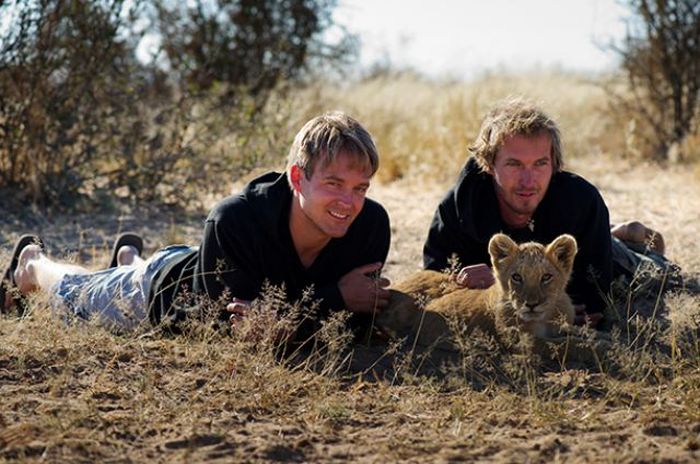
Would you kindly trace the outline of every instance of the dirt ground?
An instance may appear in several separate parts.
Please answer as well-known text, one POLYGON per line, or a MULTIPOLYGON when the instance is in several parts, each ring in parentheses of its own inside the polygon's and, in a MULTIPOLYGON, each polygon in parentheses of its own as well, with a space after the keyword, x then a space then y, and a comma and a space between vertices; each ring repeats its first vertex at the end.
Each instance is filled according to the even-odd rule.
MULTIPOLYGON (((194 336, 164 337, 145 328, 134 333, 115 334, 89 324, 67 326, 50 315, 45 301, 36 301, 33 314, 24 319, 0 318, 0 462, 347 462, 700 462, 700 375, 698 338, 673 352, 673 363, 641 371, 631 365, 613 375, 603 370, 564 369, 525 375, 520 383, 481 378, 476 381, 457 366, 455 375, 428 376, 400 356, 383 356, 391 343, 356 344, 352 359, 343 348, 325 353, 314 364, 283 361, 265 345, 227 339, 204 331, 194 336), (380 381, 373 366, 382 366, 391 358, 391 366, 380 381), (353 376, 346 375, 348 366, 354 365, 353 376)), ((584 159, 569 166, 600 187, 614 222, 636 218, 665 233, 668 256, 692 276, 700 274, 700 246, 697 239, 700 204, 700 175, 694 170, 676 166, 662 170, 654 166, 584 159)), ((51 253, 97 267, 106 263, 112 238, 119 230, 134 230, 145 235, 147 251, 172 242, 197 243, 205 215, 159 210, 133 210, 114 215, 44 215, 28 211, 0 217, 1 259, 5 262, 16 236, 31 231, 44 237, 51 253)), ((399 181, 389 185, 373 185, 370 195, 385 205, 392 219, 393 244, 384 273, 395 282, 421 267, 421 248, 434 209, 448 185, 399 181)), ((697 324, 700 319, 700 295, 682 293, 676 300, 697 324)), ((629 350, 629 363, 653 366, 652 352, 629 350)))

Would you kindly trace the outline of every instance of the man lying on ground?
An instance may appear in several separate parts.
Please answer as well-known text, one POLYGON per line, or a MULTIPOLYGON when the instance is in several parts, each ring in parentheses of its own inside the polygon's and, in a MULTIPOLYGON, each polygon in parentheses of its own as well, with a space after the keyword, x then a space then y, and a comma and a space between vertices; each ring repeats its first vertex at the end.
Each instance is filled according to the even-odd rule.
POLYGON ((352 313, 351 327, 361 327, 388 302, 387 279, 377 278, 388 253, 390 238, 389 218, 383 206, 365 197, 372 179, 378 168, 378 154, 371 136, 361 124, 343 113, 334 112, 311 119, 297 134, 290 150, 286 174, 270 172, 250 182, 241 193, 224 199, 211 211, 205 224, 203 238, 198 247, 175 245, 161 249, 145 261, 141 256, 140 238, 127 233, 115 247, 111 268, 96 273, 75 265, 53 260, 47 256, 38 237, 25 235, 17 244, 0 286, 0 302, 4 311, 23 302, 23 295, 36 291, 48 292, 52 305, 80 318, 98 317, 105 324, 130 327, 148 318, 154 324, 173 325, 186 317, 189 307, 178 303, 184 294, 206 296, 211 303, 226 297, 219 314, 233 323, 247 315, 251 301, 259 297, 265 282, 283 287, 290 302, 299 299, 307 289, 313 288, 312 298, 320 301, 318 318, 322 318, 331 312, 345 309, 352 313))
POLYGON ((487 248, 490 239, 495 233, 503 232, 518 242, 534 241, 546 244, 563 234, 573 235, 578 243, 578 250, 568 291, 577 308, 577 324, 583 324, 586 319, 594 326, 600 321, 613 278, 618 274, 634 272, 645 252, 663 265, 664 242, 660 234, 635 221, 610 228, 608 209, 597 188, 580 176, 563 170, 563 158, 560 132, 555 122, 540 109, 529 102, 518 99, 502 103, 486 116, 476 140, 469 149, 471 154, 456 183, 437 207, 424 248, 424 265, 426 269, 441 270, 449 267, 449 260, 454 254, 462 267, 457 277, 458 283, 471 288, 486 288, 494 283, 487 248), (641 245, 641 253, 635 252, 628 244, 641 245))

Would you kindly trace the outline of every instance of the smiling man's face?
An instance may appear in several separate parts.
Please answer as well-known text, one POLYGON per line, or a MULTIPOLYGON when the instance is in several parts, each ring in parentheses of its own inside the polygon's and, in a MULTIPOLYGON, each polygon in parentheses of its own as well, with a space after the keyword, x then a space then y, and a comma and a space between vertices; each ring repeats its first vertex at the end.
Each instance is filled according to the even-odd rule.
POLYGON ((339 238, 345 235, 350 226, 362 209, 372 175, 368 168, 359 163, 353 155, 340 152, 331 163, 326 164, 318 162, 310 179, 307 179, 302 170, 296 166, 292 167, 292 183, 298 194, 299 205, 302 214, 301 223, 305 232, 318 238, 339 238))

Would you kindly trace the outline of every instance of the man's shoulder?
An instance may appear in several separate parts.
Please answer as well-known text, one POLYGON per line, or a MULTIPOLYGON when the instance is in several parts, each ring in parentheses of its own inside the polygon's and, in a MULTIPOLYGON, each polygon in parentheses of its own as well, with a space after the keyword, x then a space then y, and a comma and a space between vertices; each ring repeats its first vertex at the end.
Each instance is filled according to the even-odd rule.
POLYGON ((454 184, 446 191, 441 200, 441 205, 456 203, 460 203, 474 196, 480 196, 490 189, 492 190, 492 179, 491 175, 483 171, 478 165, 473 157, 470 157, 461 170, 454 184))
POLYGON ((207 220, 212 221, 222 221, 234 217, 240 220, 248 214, 270 210, 273 205, 285 206, 286 200, 291 194, 284 175, 276 172, 269 172, 256 178, 246 185, 244 189, 219 201, 211 210, 207 220))
POLYGON ((596 186, 580 175, 569 171, 561 171, 553 176, 550 186, 553 190, 557 190, 560 193, 570 195, 574 195, 579 198, 586 198, 598 200, 602 197, 599 190, 596 186))
POLYGON ((364 211, 367 215, 374 216, 386 216, 388 219, 388 214, 386 210, 382 204, 377 201, 370 198, 366 198, 363 208, 363 213, 364 211))
POLYGON ((554 175, 551 182, 546 195, 539 209, 540 217, 547 216, 556 217, 556 221, 561 225, 568 223, 575 223, 583 227, 593 226, 587 221, 595 221, 599 219, 603 222, 607 222, 607 206, 601 194, 595 185, 579 175, 571 172, 563 171, 554 175))
POLYGON ((444 214, 453 213, 460 217, 468 210, 470 214, 478 216, 480 221, 483 215, 495 207, 496 197, 492 175, 482 170, 475 161, 473 157, 470 157, 460 173, 456 182, 444 195, 440 202, 438 208, 444 214))
POLYGON ((470 155, 460 172, 456 184, 480 182, 487 181, 491 176, 481 168, 474 157, 470 155))
POLYGON ((355 220, 356 228, 364 229, 369 228, 375 229, 382 228, 389 228, 389 224, 390 222, 388 213, 384 207, 378 202, 369 198, 367 198, 364 203, 362 210, 355 220))

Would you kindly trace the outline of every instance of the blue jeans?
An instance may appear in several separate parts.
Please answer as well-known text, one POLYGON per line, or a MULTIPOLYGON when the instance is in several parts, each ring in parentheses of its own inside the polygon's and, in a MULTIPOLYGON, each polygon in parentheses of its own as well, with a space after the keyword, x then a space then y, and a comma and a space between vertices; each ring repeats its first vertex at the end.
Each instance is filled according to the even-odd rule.
POLYGON ((76 317, 87 320, 97 318, 100 324, 111 328, 130 329, 147 320, 149 316, 146 312, 147 302, 152 280, 157 271, 174 258, 190 251, 192 247, 181 245, 173 245, 159 250, 144 262, 133 265, 120 266, 86 274, 68 274, 52 288, 50 300, 52 309, 65 317, 76 317))

